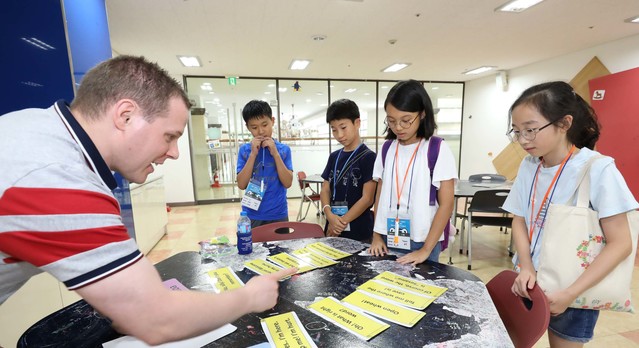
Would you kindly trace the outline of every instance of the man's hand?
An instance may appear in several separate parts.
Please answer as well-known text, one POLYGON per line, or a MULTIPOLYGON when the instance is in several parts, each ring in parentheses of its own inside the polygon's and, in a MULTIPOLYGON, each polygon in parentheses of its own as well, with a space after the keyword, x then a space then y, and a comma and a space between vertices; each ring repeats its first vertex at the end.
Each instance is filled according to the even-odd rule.
POLYGON ((298 270, 295 268, 289 268, 274 273, 251 278, 246 284, 244 288, 249 293, 245 300, 253 302, 251 306, 253 312, 262 312, 272 308, 277 304, 279 284, 279 280, 295 274, 298 270))

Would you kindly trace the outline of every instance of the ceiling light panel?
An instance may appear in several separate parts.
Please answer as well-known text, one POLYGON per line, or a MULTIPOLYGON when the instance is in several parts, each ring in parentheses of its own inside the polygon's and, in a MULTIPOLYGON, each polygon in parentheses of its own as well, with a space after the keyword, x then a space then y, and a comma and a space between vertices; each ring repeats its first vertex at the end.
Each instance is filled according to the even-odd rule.
POLYGON ((409 66, 412 63, 395 63, 383 69, 382 72, 396 72, 401 70, 409 66))
POLYGON ((468 75, 473 75, 480 74, 484 72, 492 70, 496 68, 495 66, 484 66, 477 68, 473 69, 463 72, 463 74, 468 75))
POLYGON ((527 9, 543 1, 544 0, 514 0, 506 3, 502 5, 495 9, 495 11, 517 13, 522 12, 527 9))
POLYGON ((196 56, 182 56, 178 55, 177 57, 183 66, 188 67, 200 67, 202 66, 198 57, 196 56))
POLYGON ((289 68, 291 70, 302 70, 306 69, 309 64, 310 64, 310 60, 293 60, 290 65, 289 68))

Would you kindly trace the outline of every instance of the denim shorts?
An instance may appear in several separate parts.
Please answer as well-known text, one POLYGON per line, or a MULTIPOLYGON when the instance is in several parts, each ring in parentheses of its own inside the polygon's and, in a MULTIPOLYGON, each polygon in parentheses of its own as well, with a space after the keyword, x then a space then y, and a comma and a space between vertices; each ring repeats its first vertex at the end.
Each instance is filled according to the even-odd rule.
POLYGON ((593 338, 594 330, 599 314, 599 310, 567 308, 565 312, 557 316, 550 316, 549 330, 559 337, 573 342, 586 343, 593 338))
MULTIPOLYGON (((441 240, 435 246, 427 259, 428 261, 439 262, 439 258, 441 251, 441 240)), ((414 242, 412 239, 410 242, 410 247, 411 247, 410 251, 414 251, 418 250, 422 248, 425 242, 414 242)), ((389 248, 392 250, 401 252, 408 253, 408 251, 404 249, 394 248, 389 248)), ((387 246, 387 236, 383 234, 383 241, 387 246)))

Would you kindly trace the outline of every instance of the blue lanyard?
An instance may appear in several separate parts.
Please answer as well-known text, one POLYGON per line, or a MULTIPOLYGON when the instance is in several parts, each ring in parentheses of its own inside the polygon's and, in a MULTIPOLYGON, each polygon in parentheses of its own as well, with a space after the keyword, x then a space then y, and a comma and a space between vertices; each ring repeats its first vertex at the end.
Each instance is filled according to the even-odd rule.
MULTIPOLYGON (((361 147, 362 143, 360 143, 357 147, 350 155, 347 159, 345 163, 344 163, 340 172, 341 176, 339 177, 338 178, 337 171, 337 167, 342 151, 343 153, 343 147, 339 152, 335 161, 334 169, 333 174, 333 201, 335 200, 337 183, 345 174, 344 175, 344 170, 352 157, 358 150, 361 147)), ((348 192, 348 187, 347 190, 348 192)))

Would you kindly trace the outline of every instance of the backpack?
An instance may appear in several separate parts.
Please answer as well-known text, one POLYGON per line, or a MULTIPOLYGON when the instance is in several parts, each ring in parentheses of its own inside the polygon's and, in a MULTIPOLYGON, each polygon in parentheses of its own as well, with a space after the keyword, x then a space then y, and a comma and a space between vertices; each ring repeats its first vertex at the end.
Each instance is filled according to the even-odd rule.
MULTIPOLYGON (((429 147, 427 155, 431 181, 429 206, 435 206, 435 202, 438 200, 437 195, 437 188, 432 183, 434 168, 439 154, 442 138, 435 136, 431 136, 429 142, 429 147)), ((449 222, 444 229, 444 239, 442 242, 442 251, 446 250, 448 246, 451 234, 451 226, 453 230, 453 236, 456 231, 449 220, 449 222)), ((389 139, 385 141, 382 147, 382 165, 384 167, 386 155, 390 146, 393 141, 389 139)))

